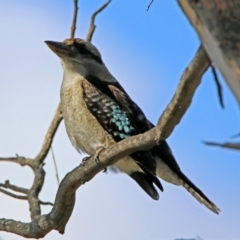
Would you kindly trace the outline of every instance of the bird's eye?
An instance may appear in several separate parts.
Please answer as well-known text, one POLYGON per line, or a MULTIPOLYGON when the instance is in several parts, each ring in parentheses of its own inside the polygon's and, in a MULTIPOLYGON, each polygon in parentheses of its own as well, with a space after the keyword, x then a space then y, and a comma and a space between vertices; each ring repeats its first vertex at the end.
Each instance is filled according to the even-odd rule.
POLYGON ((85 44, 77 43, 73 43, 74 47, 76 48, 78 52, 86 58, 90 58, 95 60, 101 64, 102 64, 102 62, 101 57, 96 55, 91 51, 89 50, 85 44))
POLYGON ((85 45, 77 43, 74 43, 74 47, 80 52, 78 53, 84 54, 88 54, 88 50, 87 52, 85 45))
POLYGON ((73 45, 68 46, 71 48, 69 49, 76 50, 75 46, 73 45))

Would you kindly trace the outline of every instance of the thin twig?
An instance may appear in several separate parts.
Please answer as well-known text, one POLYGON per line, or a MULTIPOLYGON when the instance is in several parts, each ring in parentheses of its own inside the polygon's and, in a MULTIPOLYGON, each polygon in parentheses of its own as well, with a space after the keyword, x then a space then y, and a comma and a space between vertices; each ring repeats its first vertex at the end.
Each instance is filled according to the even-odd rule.
POLYGON ((45 202, 40 200, 40 204, 43 205, 47 205, 54 206, 54 204, 50 202, 45 202))
POLYGON ((0 187, 7 188, 5 189, 10 189, 16 192, 25 193, 23 194, 28 194, 28 192, 29 190, 25 188, 20 187, 10 184, 9 180, 6 180, 4 184, 2 183, 0 183, 0 187))
POLYGON ((54 137, 57 130, 62 119, 61 107, 59 103, 59 105, 57 109, 53 119, 49 127, 47 132, 41 149, 37 156, 36 156, 34 160, 40 162, 38 163, 42 163, 45 159, 49 151, 54 137))
POLYGON ((148 6, 147 9, 148 12, 151 6, 154 1, 155 0, 151 0, 151 1, 148 6))
POLYGON ((203 143, 209 146, 216 146, 224 148, 239 150, 240 150, 240 143, 233 143, 229 142, 223 143, 211 142, 207 141, 203 141, 203 143))
MULTIPOLYGON (((35 217, 37 217, 41 215, 41 211, 40 206, 41 202, 38 197, 43 185, 45 176, 45 172, 43 169, 44 161, 49 151, 54 137, 57 130, 62 119, 62 116, 60 104, 59 105, 53 119, 49 127, 43 143, 42 147, 40 151, 34 159, 22 157, 16 155, 16 157, 6 158, 0 158, 0 161, 5 161, 17 163, 23 166, 27 165, 31 167, 34 172, 34 181, 30 189, 28 190, 27 199, 29 203, 31 216, 32 221, 35 217)), ((21 195, 19 199, 22 198, 21 195)), ((2 190, 2 192, 4 191, 6 190, 2 190)), ((19 190, 21 189, 20 187, 19 190)))
POLYGON ((70 38, 74 38, 75 34, 76 26, 77 19, 78 9, 78 0, 73 0, 74 4, 74 10, 72 24, 70 34, 70 38))
POLYGON ((215 67, 212 63, 211 66, 210 65, 212 71, 213 77, 215 81, 217 88, 218 96, 221 107, 224 108, 223 94, 222 87, 219 80, 215 67))
POLYGON ((11 197, 22 200, 27 200, 27 196, 19 195, 17 195, 8 191, 1 188, 0 187, 0 192, 1 192, 11 197))
POLYGON ((55 158, 54 151, 53 153, 53 148, 51 145, 51 150, 53 162, 54 162, 55 171, 56 175, 55 173, 58 185, 60 184, 58 171, 57 164, 55 158))
MULTIPOLYGON (((2 192, 2 193, 14 198, 22 200, 28 200, 28 197, 24 195, 17 195, 8 191, 4 190, 5 189, 0 188, 0 192, 2 192)), ((53 206, 53 203, 49 202, 45 202, 40 200, 41 201, 39 201, 41 205, 48 205, 53 206)))
POLYGON ((232 136, 230 137, 232 138, 236 138, 240 137, 240 133, 238 133, 232 136))
POLYGON ((198 234, 196 237, 197 237, 197 240, 203 240, 205 239, 201 238, 198 234))
POLYGON ((0 158, 0 161, 4 161, 16 163, 22 166, 26 166, 26 165, 31 167, 32 168, 33 163, 33 159, 22 157, 21 157, 17 155, 15 156, 17 157, 4 158, 0 158))
POLYGON ((88 33, 86 39, 87 41, 91 42, 92 38, 93 35, 96 28, 95 21, 96 16, 102 11, 110 4, 111 0, 107 0, 109 1, 104 4, 92 14, 89 28, 88 33))

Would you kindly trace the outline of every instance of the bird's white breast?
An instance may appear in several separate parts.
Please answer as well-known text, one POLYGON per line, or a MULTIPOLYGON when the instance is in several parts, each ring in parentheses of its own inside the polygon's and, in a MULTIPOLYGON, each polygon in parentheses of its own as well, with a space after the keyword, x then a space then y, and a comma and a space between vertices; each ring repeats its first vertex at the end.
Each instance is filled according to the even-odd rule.
MULTIPOLYGON (((87 108, 83 96, 82 82, 87 80, 80 76, 81 75, 71 76, 72 77, 65 76, 61 88, 61 106, 65 125, 67 133, 72 144, 78 151, 84 152, 90 155, 94 155, 97 149, 102 147, 106 148, 114 144, 115 142, 111 136, 106 132, 87 108)), ((137 170, 142 171, 136 163, 131 157, 127 157, 114 164, 121 171, 130 174, 137 170)))
POLYGON ((71 79, 65 78, 62 84, 61 91, 61 106, 66 129, 68 135, 74 147, 79 151, 85 152, 90 155, 95 154, 96 149, 102 147, 107 147, 108 141, 112 141, 108 136, 105 131, 94 117, 87 108, 83 98, 82 81, 87 81, 82 77, 78 75, 76 76, 71 76, 71 79))

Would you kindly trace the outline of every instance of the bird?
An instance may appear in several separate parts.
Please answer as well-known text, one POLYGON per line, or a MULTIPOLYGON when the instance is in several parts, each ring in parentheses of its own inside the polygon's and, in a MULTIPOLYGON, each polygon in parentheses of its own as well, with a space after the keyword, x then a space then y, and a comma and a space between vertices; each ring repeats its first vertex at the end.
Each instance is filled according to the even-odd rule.
MULTIPOLYGON (((74 148, 80 153, 84 153, 97 158, 101 151, 124 139, 147 131, 154 127, 137 104, 131 98, 117 80, 110 72, 104 63, 100 52, 93 44, 85 40, 78 38, 69 38, 62 42, 52 41, 45 41, 48 47, 60 58, 63 69, 63 79, 60 92, 60 100, 63 117, 67 134, 74 148)), ((160 178, 175 185, 182 186, 197 200, 213 212, 219 214, 220 210, 181 170, 166 140, 161 140, 158 144, 149 150, 141 150, 119 160, 112 166, 108 167, 111 171, 125 173, 133 179, 152 199, 159 200, 159 194, 156 188, 163 192, 163 186, 159 179, 160 178)))

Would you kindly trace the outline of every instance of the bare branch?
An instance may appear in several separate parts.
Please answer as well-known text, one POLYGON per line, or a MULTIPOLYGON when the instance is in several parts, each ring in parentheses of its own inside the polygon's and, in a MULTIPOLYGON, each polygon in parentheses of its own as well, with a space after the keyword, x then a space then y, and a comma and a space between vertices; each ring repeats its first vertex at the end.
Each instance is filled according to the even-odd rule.
POLYGON ((4 161, 16 163, 22 166, 26 166, 26 165, 30 167, 32 167, 33 163, 33 159, 22 157, 21 157, 17 155, 16 157, 4 158, 0 158, 0 161, 4 161))
POLYGON ((218 96, 221 107, 224 108, 224 104, 223 97, 222 87, 219 80, 215 67, 212 63, 211 66, 211 68, 213 75, 217 88, 218 96))
POLYGON ((9 180, 6 180, 4 184, 2 183, 0 183, 0 187, 7 188, 5 189, 10 189, 14 191, 22 193, 27 194, 29 190, 25 188, 20 187, 10 184, 9 180))
POLYGON ((30 189, 28 190, 27 197, 29 203, 31 215, 32 220, 41 215, 41 210, 40 205, 41 203, 38 197, 43 185, 45 176, 45 173, 43 169, 43 162, 45 159, 48 153, 52 143, 54 137, 60 123, 62 119, 61 109, 59 104, 53 119, 49 127, 46 135, 41 149, 39 153, 35 158, 36 159, 31 159, 17 156, 16 158, 0 158, 0 161, 5 161, 14 162, 19 164, 23 166, 27 165, 31 167, 34 172, 34 181, 30 189))
POLYGON ((60 123, 62 119, 61 107, 59 103, 59 105, 57 109, 53 119, 49 127, 46 135, 41 149, 37 156, 36 156, 34 160, 40 162, 38 163, 42 163, 46 157, 49 151, 54 137, 60 123))
POLYGON ((75 34, 76 26, 77 19, 78 9, 78 0, 73 0, 74 4, 74 10, 72 23, 70 35, 70 38, 74 38, 75 34))
POLYGON ((48 205, 53 206, 53 203, 49 202, 45 202, 40 200, 41 201, 39 201, 41 205, 48 205))
POLYGON ((203 0, 199 1, 187 0, 177 0, 186 15, 197 32, 202 43, 211 60, 216 65, 238 101, 240 104, 240 70, 240 33, 238 30, 240 27, 240 13, 239 15, 240 4, 240 0, 203 0))
POLYGON ((43 169, 43 164, 38 164, 40 163, 35 161, 36 165, 34 167, 34 181, 27 195, 30 209, 31 217, 32 220, 37 217, 41 215, 40 201, 38 197, 43 185, 45 176, 45 172, 43 169))
POLYGON ((58 170, 56 161, 52 146, 51 147, 52 158, 53 160, 55 169, 56 175, 55 173, 57 181, 58 185, 60 184, 58 170))
POLYGON ((101 12, 110 4, 111 0, 107 0, 109 1, 104 4, 97 10, 92 14, 90 24, 88 33, 86 39, 87 41, 91 42, 92 38, 93 35, 96 28, 95 21, 96 16, 101 12))
POLYGON ((170 135, 174 128, 180 121, 182 117, 190 105, 194 94, 196 89, 201 82, 201 78, 210 65, 211 63, 205 51, 201 45, 194 58, 190 63, 184 72, 182 76, 176 92, 170 103, 168 105, 166 109, 163 113, 159 120, 158 125, 159 129, 165 129, 165 134, 162 133, 162 139, 166 139, 170 135))
POLYGON ((154 1, 155 0, 151 0, 151 1, 148 6, 147 9, 148 12, 151 6, 154 1))
POLYGON ((22 195, 17 195, 8 191, 1 188, 0 187, 0 192, 1 192, 11 197, 22 200, 27 200, 27 197, 22 195))
POLYGON ((224 148, 239 150, 240 150, 240 143, 233 143, 229 142, 223 143, 211 142, 207 141, 203 141, 203 143, 209 146, 216 146, 224 148))
MULTIPOLYGON (((2 192, 2 193, 14 198, 22 200, 28 200, 27 196, 23 195, 17 195, 8 191, 4 190, 5 189, 0 188, 0 192, 2 192)), ((48 205, 53 206, 53 203, 49 202, 45 202, 40 200, 40 204, 43 205, 48 205)))

